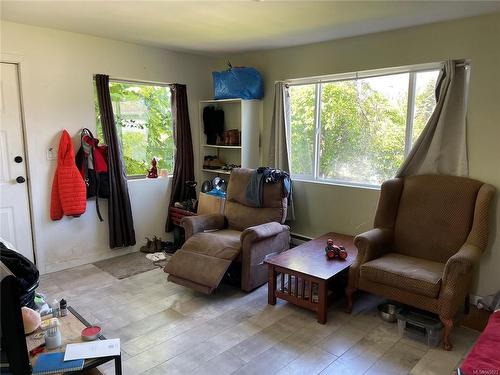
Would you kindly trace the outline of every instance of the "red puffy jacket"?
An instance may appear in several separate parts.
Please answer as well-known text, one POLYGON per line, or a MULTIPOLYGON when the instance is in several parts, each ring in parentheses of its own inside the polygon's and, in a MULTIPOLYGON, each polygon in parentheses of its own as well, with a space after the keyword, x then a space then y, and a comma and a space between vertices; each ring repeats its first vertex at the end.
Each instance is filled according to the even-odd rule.
POLYGON ((63 215, 77 217, 84 213, 86 209, 86 188, 85 183, 75 163, 75 157, 73 145, 70 135, 66 130, 63 130, 60 140, 58 152, 57 165, 52 186, 51 199, 50 216, 52 220, 57 220, 61 219, 63 215))

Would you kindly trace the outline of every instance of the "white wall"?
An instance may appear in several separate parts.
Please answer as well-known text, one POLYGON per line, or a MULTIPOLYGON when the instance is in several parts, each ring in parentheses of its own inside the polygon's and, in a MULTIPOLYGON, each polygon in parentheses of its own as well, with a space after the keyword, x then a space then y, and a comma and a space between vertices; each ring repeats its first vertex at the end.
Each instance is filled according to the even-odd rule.
MULTIPOLYGON (((198 129, 198 100, 208 98, 211 92, 210 59, 202 56, 168 51, 79 34, 6 22, 1 23, 1 48, 2 58, 19 61, 21 68, 21 85, 24 104, 27 150, 28 157, 37 263, 42 273, 58 270, 137 250, 146 236, 159 235, 165 236, 164 231, 171 179, 163 178, 156 180, 138 180, 128 181, 136 232, 137 246, 131 248, 110 250, 108 244, 107 201, 100 201, 105 221, 100 224, 96 216, 94 201, 88 201, 87 212, 80 218, 65 218, 54 223, 49 219, 50 191, 56 163, 46 159, 47 147, 57 147, 61 130, 65 128, 74 136, 75 148, 79 146, 78 132, 83 126, 95 130, 95 120, 93 90, 93 74, 104 73, 112 77, 187 84, 192 129, 198 129)), ((194 150, 198 150, 198 131, 193 133, 194 150)))
MULTIPOLYGON (((262 143, 262 162, 266 165, 269 146, 269 136, 273 103, 273 83, 277 80, 287 79, 440 61, 451 58, 468 58, 472 60, 468 121, 468 133, 470 176, 493 185, 500 191, 500 148, 498 144, 500 139, 500 71, 498 67, 500 59, 500 12, 492 15, 469 18, 314 44, 229 56, 219 61, 219 66, 229 58, 233 65, 255 66, 264 76, 266 95, 264 99, 264 124, 261 135, 262 143)), ((291 228, 294 232, 308 236, 316 236, 329 231, 356 234, 371 228, 379 194, 377 190, 296 181, 294 185, 296 221, 291 228)), ((500 209, 498 197, 492 204, 490 243, 482 257, 475 292, 480 295, 492 294, 500 290, 500 209)))

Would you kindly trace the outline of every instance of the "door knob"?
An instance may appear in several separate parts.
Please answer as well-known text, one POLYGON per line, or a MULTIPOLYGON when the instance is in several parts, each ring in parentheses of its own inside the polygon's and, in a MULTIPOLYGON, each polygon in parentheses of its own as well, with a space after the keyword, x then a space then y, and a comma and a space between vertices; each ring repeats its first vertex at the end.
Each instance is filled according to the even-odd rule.
POLYGON ((16 156, 14 159, 15 162, 17 163, 21 163, 23 160, 24 159, 20 156, 16 156))
POLYGON ((16 179, 17 183, 24 183, 26 181, 24 177, 20 176, 19 175, 16 179))

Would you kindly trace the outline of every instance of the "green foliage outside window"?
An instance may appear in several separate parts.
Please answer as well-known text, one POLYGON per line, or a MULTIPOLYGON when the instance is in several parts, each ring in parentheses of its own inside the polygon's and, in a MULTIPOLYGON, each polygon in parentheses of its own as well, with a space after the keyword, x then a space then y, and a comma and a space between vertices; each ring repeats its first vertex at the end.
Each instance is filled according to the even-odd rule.
MULTIPOLYGON (((317 163, 317 179, 377 185, 393 177, 405 158, 405 140, 407 124, 408 90, 408 73, 390 76, 316 84, 294 85, 289 87, 291 118, 290 131, 291 153, 291 173, 296 177, 307 179, 314 179, 314 167, 317 163), (319 124, 316 128, 316 105, 318 105, 319 124), (316 100, 317 93, 321 97, 316 100), (318 142, 315 141, 318 132, 318 142)), ((412 141, 414 142, 425 126, 435 106, 434 89, 437 76, 437 71, 416 74, 417 84, 415 95, 412 141)))
MULTIPOLYGON (((126 172, 128 176, 146 175, 151 166, 151 159, 156 158, 158 171, 165 168, 170 175, 173 171, 174 155, 175 150, 173 134, 170 94, 170 88, 165 86, 155 86, 147 84, 132 83, 110 82, 110 92, 118 135, 121 142, 122 150, 126 172)), ((95 101, 96 110, 97 132, 99 140, 104 140, 97 101, 97 97, 95 101)))

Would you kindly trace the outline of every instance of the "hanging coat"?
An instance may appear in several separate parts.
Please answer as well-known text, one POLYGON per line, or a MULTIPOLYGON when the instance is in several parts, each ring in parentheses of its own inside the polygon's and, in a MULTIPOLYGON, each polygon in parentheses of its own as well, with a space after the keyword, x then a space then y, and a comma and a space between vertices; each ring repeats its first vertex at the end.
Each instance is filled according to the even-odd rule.
POLYGON ((50 216, 52 220, 60 220, 63 215, 77 217, 84 213, 86 209, 86 185, 75 163, 75 155, 72 140, 68 132, 63 130, 60 140, 57 161, 57 165, 52 186, 51 199, 50 216))

